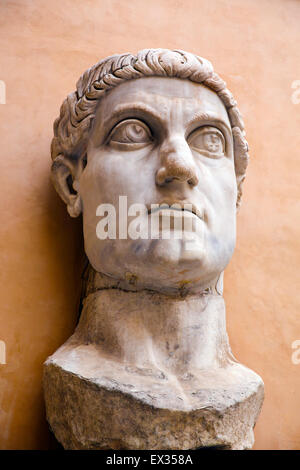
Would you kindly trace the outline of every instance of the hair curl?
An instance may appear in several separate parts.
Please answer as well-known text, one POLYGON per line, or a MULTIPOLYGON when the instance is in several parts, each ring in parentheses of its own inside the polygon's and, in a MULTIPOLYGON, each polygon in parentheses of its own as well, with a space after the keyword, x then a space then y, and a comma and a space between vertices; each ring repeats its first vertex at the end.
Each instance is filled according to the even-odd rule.
POLYGON ((231 92, 227 89, 226 84, 214 71, 211 63, 207 60, 196 55, 179 50, 157 49, 147 49, 139 51, 136 56, 129 53, 111 56, 99 62, 87 70, 78 80, 75 91, 67 96, 60 109, 60 116, 54 121, 54 135, 51 145, 51 157, 55 161, 61 154, 70 159, 77 159, 84 155, 86 151, 88 137, 95 114, 98 102, 105 92, 128 80, 151 76, 172 77, 191 80, 193 82, 200 83, 217 93, 225 106, 228 114, 232 130, 234 146, 234 159, 238 193, 237 200, 237 208, 240 204, 243 183, 249 158, 247 142, 245 138, 244 124, 236 102, 231 92))

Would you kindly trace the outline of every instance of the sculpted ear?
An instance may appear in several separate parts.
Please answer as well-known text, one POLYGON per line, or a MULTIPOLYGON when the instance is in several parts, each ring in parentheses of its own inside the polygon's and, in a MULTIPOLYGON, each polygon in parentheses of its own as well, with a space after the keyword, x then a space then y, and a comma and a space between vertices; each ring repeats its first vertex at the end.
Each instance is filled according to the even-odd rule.
POLYGON ((62 199, 67 205, 67 210, 71 217, 75 217, 79 216, 82 211, 82 203, 81 198, 77 191, 78 187, 78 183, 77 181, 79 168, 78 167, 78 161, 75 161, 74 163, 62 155, 58 155, 53 162, 51 170, 52 170, 51 177, 54 186, 56 190, 62 199))

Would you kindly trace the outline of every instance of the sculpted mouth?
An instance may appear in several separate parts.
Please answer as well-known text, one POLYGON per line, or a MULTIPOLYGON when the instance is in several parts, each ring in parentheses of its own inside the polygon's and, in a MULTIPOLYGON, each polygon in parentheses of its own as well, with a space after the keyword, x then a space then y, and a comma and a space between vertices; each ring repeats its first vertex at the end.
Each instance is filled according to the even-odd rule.
POLYGON ((203 209, 201 210, 197 208, 194 204, 188 201, 165 201, 158 203, 154 204, 154 203, 149 207, 148 208, 148 214, 151 214, 167 210, 170 211, 188 212, 196 216, 202 220, 204 219, 204 211, 203 209))

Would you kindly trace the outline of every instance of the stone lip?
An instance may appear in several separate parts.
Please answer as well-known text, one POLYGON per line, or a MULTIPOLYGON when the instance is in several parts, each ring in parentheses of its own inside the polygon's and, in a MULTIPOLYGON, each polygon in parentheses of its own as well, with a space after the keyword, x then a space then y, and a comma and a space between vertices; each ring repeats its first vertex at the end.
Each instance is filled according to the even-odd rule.
POLYGON ((264 391, 263 383, 260 377, 252 371, 238 363, 233 363, 226 368, 192 371, 179 377, 175 377, 157 370, 121 363, 110 357, 105 357, 95 345, 76 344, 74 336, 45 362, 44 369, 44 384, 47 418, 57 438, 66 449, 165 449, 193 449, 210 446, 222 446, 232 449, 250 449, 254 443, 253 428, 262 406, 264 391))

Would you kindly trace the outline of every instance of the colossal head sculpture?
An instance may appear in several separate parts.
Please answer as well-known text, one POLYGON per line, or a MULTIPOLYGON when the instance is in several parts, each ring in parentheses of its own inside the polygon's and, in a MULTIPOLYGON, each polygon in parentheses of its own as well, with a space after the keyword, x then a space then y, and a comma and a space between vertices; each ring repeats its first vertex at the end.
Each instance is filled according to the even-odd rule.
POLYGON ((242 186, 248 161, 248 151, 243 122, 233 97, 207 60, 186 52, 161 49, 141 50, 137 55, 125 54, 109 57, 87 70, 78 81, 77 88, 63 103, 59 118, 55 121, 52 145, 52 179, 56 189, 66 203, 70 216, 75 217, 82 213, 85 249, 90 265, 82 315, 74 335, 46 362, 44 381, 48 420, 56 435, 66 448, 189 449, 206 446, 222 445, 231 448, 250 448, 253 442, 253 428, 263 400, 263 385, 259 376, 238 363, 231 354, 225 327, 225 312, 222 294, 222 275, 234 251, 236 215, 241 200, 242 186), (74 412, 74 399, 78 410, 74 412))

